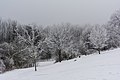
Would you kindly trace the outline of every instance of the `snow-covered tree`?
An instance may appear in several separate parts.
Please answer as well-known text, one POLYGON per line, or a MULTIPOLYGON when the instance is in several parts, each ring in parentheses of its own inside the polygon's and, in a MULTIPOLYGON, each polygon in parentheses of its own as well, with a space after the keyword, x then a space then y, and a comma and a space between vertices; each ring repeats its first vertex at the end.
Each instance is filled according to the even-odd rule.
POLYGON ((0 22, 0 42, 9 42, 9 43, 13 41, 14 41, 14 40, 16 36, 16 34, 14 30, 16 29, 18 23, 15 21, 9 20, 5 21, 1 19, 0 22))
POLYGON ((106 46, 106 41, 108 40, 107 36, 107 32, 105 28, 104 27, 99 25, 95 25, 92 29, 92 30, 90 34, 90 38, 89 36, 90 41, 93 46, 92 49, 95 49, 99 51, 99 55, 100 54, 100 50, 104 47, 106 46))
POLYGON ((51 31, 49 38, 48 38, 50 42, 52 47, 54 50, 56 54, 56 59, 57 57, 56 62, 58 61, 59 62, 63 61, 62 60, 62 56, 61 58, 62 54, 62 51, 64 51, 68 52, 70 49, 72 37, 70 30, 71 29, 71 25, 69 24, 61 24, 59 25, 60 24, 52 26, 51 31))
POLYGON ((44 33, 43 35, 42 30, 39 30, 43 28, 38 28, 38 26, 34 25, 28 25, 24 27, 24 30, 25 34, 23 36, 19 35, 19 37, 22 37, 23 42, 26 42, 23 44, 27 44, 26 49, 28 49, 30 57, 33 62, 35 67, 35 71, 37 71, 36 65, 37 59, 39 56, 39 52, 40 54, 43 50, 41 47, 41 45, 45 38, 44 33))
POLYGON ((6 21, 3 21, 1 18, 0 23, 0 42, 6 41, 5 40, 7 36, 7 26, 8 28, 7 24, 8 25, 6 21))
POLYGON ((109 41, 109 46, 112 47, 116 47, 120 46, 120 10, 118 10, 113 14, 112 15, 108 23, 107 28, 109 38, 108 43, 109 41))

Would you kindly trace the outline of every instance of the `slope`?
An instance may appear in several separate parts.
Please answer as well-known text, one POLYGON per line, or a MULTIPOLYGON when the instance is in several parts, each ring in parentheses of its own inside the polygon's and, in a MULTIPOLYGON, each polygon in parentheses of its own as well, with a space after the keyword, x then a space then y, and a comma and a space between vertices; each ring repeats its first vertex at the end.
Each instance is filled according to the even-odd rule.
POLYGON ((41 63, 40 64, 38 67, 38 71, 36 72, 35 73, 34 68, 20 69, 18 69, 4 73, 5 74, 0 74, 0 80, 120 80, 120 48, 112 50, 103 52, 99 55, 100 54, 95 54, 87 56, 83 56, 80 58, 76 58, 76 61, 74 61, 74 59, 68 61, 64 61, 60 63, 53 64, 53 62, 41 63), (42 65, 43 63, 43 67, 42 65))

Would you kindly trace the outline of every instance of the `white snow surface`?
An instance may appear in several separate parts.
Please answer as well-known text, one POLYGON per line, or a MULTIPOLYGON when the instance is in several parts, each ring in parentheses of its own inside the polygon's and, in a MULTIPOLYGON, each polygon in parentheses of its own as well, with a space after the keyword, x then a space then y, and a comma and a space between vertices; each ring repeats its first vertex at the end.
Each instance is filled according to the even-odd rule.
POLYGON ((70 60, 66 61, 61 61, 63 62, 59 63, 54 64, 53 61, 45 62, 40 62, 38 68, 37 66, 38 71, 36 71, 35 73, 34 68, 18 69, 4 73, 5 74, 0 74, 0 80, 120 80, 120 48, 116 49, 103 52, 100 54, 96 54, 85 56, 80 57, 82 58, 76 58, 76 61, 74 61, 75 59, 70 60))

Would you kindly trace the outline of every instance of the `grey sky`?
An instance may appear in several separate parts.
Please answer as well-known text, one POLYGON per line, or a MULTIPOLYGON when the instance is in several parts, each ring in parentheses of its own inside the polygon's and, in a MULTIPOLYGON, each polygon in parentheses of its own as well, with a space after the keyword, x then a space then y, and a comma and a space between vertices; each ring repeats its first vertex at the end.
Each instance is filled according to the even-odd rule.
POLYGON ((69 22, 75 24, 101 24, 106 23, 109 19, 112 13, 113 13, 118 9, 120 8, 120 0, 0 0, 0 17, 2 17, 4 19, 9 19, 9 18, 13 20, 17 20, 18 22, 27 24, 30 23, 35 23, 44 25, 53 24, 64 22, 69 22))

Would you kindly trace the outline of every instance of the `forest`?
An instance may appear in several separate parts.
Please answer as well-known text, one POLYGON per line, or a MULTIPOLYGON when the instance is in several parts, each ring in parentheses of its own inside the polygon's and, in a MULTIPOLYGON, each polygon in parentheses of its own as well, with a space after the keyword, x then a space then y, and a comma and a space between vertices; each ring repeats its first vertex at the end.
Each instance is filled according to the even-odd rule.
POLYGON ((47 60, 55 60, 55 63, 65 60, 73 59, 74 58, 79 57, 82 55, 86 55, 92 54, 96 52, 98 52, 98 54, 101 54, 101 51, 107 50, 115 48, 120 47, 120 10, 118 10, 112 14, 109 20, 106 24, 101 25, 97 24, 93 25, 88 24, 82 25, 74 25, 70 23, 64 23, 51 25, 45 26, 34 24, 28 24, 24 25, 14 20, 3 20, 1 17, 0 22, 0 60, 2 64, 0 64, 4 67, 4 71, 7 71, 15 69, 32 67, 35 66, 35 71, 37 71, 36 66, 37 66, 37 62, 47 60))

